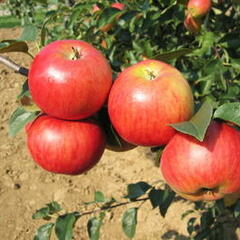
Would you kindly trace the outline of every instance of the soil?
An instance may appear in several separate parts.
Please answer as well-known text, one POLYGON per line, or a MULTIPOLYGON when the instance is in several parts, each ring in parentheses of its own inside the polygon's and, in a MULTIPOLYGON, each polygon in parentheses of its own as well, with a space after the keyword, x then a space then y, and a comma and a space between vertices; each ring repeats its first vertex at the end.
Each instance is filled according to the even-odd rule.
MULTIPOLYGON (((22 85, 26 78, 14 72, 3 65, 0 65, 0 156, 1 163, 0 174, 0 233, 1 239, 8 240, 32 240, 38 227, 47 222, 43 220, 33 220, 32 215, 35 211, 51 201, 56 201, 60 203, 63 208, 63 212, 72 212, 77 211, 84 212, 90 209, 83 206, 83 202, 92 201, 96 190, 102 191, 109 198, 113 197, 120 201, 126 201, 123 197, 126 192, 126 188, 127 184, 143 181, 150 183, 154 183, 162 179, 159 169, 154 161, 155 155, 147 148, 139 147, 126 152, 115 152, 106 150, 100 162, 95 167, 85 174, 77 176, 72 176, 53 174, 45 171, 36 165, 32 160, 27 149, 25 132, 23 130, 14 138, 9 137, 8 132, 8 121, 11 114, 16 108, 18 104, 16 97, 19 93, 22 85)), ((193 207, 192 203, 180 198, 170 206, 165 218, 161 217, 158 209, 153 209, 148 201, 143 204, 139 203, 134 203, 114 209, 106 215, 103 226, 101 229, 101 240, 123 240, 127 239, 123 233, 121 227, 121 220, 123 212, 128 208, 141 205, 138 213, 138 222, 135 239, 140 240, 170 239, 185 240, 189 239, 186 228, 188 219, 191 215, 182 220, 180 215, 193 207)), ((74 230, 74 240, 87 240, 87 220, 95 215, 91 214, 80 218, 76 223, 74 230)), ((28 68, 31 62, 31 58, 23 53, 9 53, 8 56, 17 63, 28 68)), ((18 38, 20 34, 20 29, 0 29, 0 40, 18 38)), ((34 55, 38 50, 36 43, 30 43, 30 52, 34 55)), ((224 239, 238 239, 235 234, 224 237, 224 239)))

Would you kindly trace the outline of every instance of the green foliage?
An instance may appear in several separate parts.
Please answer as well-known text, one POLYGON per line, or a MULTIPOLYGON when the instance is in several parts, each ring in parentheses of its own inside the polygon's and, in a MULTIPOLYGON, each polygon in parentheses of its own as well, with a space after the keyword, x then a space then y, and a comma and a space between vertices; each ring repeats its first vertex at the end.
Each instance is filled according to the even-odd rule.
POLYGON ((205 101, 204 103, 199 110, 189 121, 173 124, 170 125, 180 132, 191 135, 198 139, 199 141, 203 141, 206 132, 211 120, 213 112, 213 104, 209 101, 205 101))

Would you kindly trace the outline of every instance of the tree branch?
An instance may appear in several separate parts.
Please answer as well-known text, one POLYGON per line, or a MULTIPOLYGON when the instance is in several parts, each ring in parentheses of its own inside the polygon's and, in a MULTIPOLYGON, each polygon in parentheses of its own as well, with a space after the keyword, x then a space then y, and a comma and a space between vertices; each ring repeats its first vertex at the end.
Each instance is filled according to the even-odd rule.
POLYGON ((4 64, 4 65, 13 70, 17 73, 20 73, 21 75, 28 76, 28 71, 30 71, 26 68, 22 67, 14 62, 10 59, 8 57, 2 56, 0 54, 0 63, 4 64))

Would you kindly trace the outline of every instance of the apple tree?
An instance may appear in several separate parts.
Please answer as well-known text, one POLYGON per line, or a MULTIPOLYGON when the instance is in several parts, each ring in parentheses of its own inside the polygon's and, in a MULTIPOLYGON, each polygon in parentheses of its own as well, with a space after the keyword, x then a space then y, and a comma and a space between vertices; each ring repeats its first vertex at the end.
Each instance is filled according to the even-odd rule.
MULTIPOLYGON (((76 212, 61 214, 62 207, 56 202, 48 203, 33 215, 34 219, 45 219, 51 221, 38 229, 34 239, 50 240, 53 228, 58 239, 72 239, 74 223, 83 215, 96 214, 87 222, 87 228, 90 239, 99 239, 101 226, 106 212, 118 207, 135 203, 135 207, 131 207, 123 213, 122 222, 123 231, 128 238, 133 238, 137 229, 137 217, 142 203, 149 200, 153 208, 158 208, 161 215, 164 216, 177 194, 186 198, 196 200, 194 209, 181 215, 184 219, 190 212, 197 212, 201 215, 200 219, 190 218, 187 228, 190 239, 198 240, 203 239, 220 239, 224 232, 224 223, 239 220, 240 213, 240 203, 239 199, 240 182, 237 175, 239 164, 240 154, 238 148, 240 136, 239 130, 240 122, 240 106, 239 102, 240 94, 240 6, 238 1, 229 1, 215 0, 211 1, 195 0, 122 0, 120 6, 112 5, 120 2, 112 1, 70 1, 52 0, 30 1, 9 1, 2 5, 4 9, 8 9, 16 18, 9 16, 4 16, 4 22, 0 23, 0 27, 22 26, 22 33, 19 38, 0 42, 0 53, 19 52, 31 55, 28 46, 28 41, 36 41, 40 49, 52 42, 58 40, 72 39, 85 41, 91 44, 102 52, 109 62, 113 73, 113 80, 126 69, 144 60, 152 59, 168 63, 180 71, 190 84, 194 99, 195 107, 194 114, 190 120, 170 124, 177 132, 169 146, 153 146, 152 150, 161 159, 161 153, 164 158, 160 162, 161 168, 165 174, 167 182, 172 188, 160 180, 160 186, 143 182, 130 183, 127 188, 124 202, 117 202, 115 198, 108 199, 103 192, 95 191, 93 201, 85 204, 90 207, 97 203, 100 208, 90 210, 86 212, 76 212), (179 142, 179 146, 188 150, 182 150, 186 156, 193 156, 198 154, 204 157, 205 164, 196 166, 194 174, 204 176, 206 183, 202 184, 195 176, 189 179, 191 173, 173 176, 167 163, 168 157, 174 160, 177 148, 170 149, 174 141, 179 142), (218 169, 217 164, 221 164, 227 172, 225 182, 231 181, 225 192, 220 176, 224 173, 218 169), (220 150, 212 155, 204 150, 213 147, 212 139, 222 144, 216 145, 220 150), (185 140, 200 147, 189 154, 189 147, 185 140), (214 162, 209 171, 201 172, 212 158, 214 162), (190 189, 196 182, 200 186, 195 192, 190 189), (179 184, 187 179, 184 188, 179 184), (220 125, 227 130, 220 133, 220 125), (57 213, 56 222, 51 218, 57 213), (214 178, 206 178, 214 172, 214 178), (229 170, 232 166, 236 166, 235 171, 229 170), (216 130, 211 130, 214 124, 216 130), (220 177, 220 182, 214 181, 220 177), (208 199, 205 195, 212 195, 208 199), (25 10, 20 12, 19 7, 25 10), (205 196, 201 198, 203 192, 205 196)), ((21 104, 13 113, 9 121, 9 132, 13 137, 29 122, 39 116, 40 110, 32 100, 27 79, 18 98, 21 104)), ((105 107, 101 109, 96 118, 101 121, 106 133, 108 143, 120 148, 131 143, 124 143, 113 127, 105 107)), ((28 66, 20 66, 4 56, 0 56, 0 62, 23 75, 28 76, 28 66)), ((187 167, 192 168, 189 160, 187 167)), ((179 155, 183 154, 179 149, 179 155)))

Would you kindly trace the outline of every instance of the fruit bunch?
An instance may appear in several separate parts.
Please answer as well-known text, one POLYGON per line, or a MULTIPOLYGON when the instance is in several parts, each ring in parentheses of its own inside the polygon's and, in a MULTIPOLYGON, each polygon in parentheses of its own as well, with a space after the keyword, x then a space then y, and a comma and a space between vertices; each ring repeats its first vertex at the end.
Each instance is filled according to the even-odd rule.
POLYGON ((73 40, 60 40, 51 43, 43 48, 35 57, 30 67, 28 84, 31 95, 34 101, 43 112, 36 120, 27 125, 26 129, 28 140, 28 147, 33 158, 40 166, 49 171, 57 173, 72 174, 77 174, 85 172, 96 164, 99 160, 104 152, 106 141, 104 132, 100 125, 95 119, 91 118, 103 105, 106 101, 112 84, 112 74, 111 69, 105 57, 99 51, 89 44, 83 41, 73 40))
POLYGON ((148 59, 140 62, 123 70, 112 85, 112 73, 109 65, 102 53, 86 42, 75 40, 60 40, 51 43, 43 48, 36 56, 31 65, 29 73, 29 89, 34 102, 41 109, 42 113, 37 119, 27 125, 26 130, 28 138, 28 147, 33 158, 40 166, 49 171, 57 173, 72 174, 82 173, 94 166, 102 156, 105 147, 115 151, 120 151, 132 149, 137 145, 146 146, 154 146, 165 145, 176 132, 168 124, 189 120, 193 113, 193 97, 191 89, 188 83, 177 69, 163 62, 148 59))
POLYGON ((187 2, 186 9, 187 7, 186 13, 186 17, 184 23, 185 27, 191 32, 196 33, 200 32, 202 23, 202 21, 205 15, 211 10, 212 4, 211 0, 190 0, 187 2))

